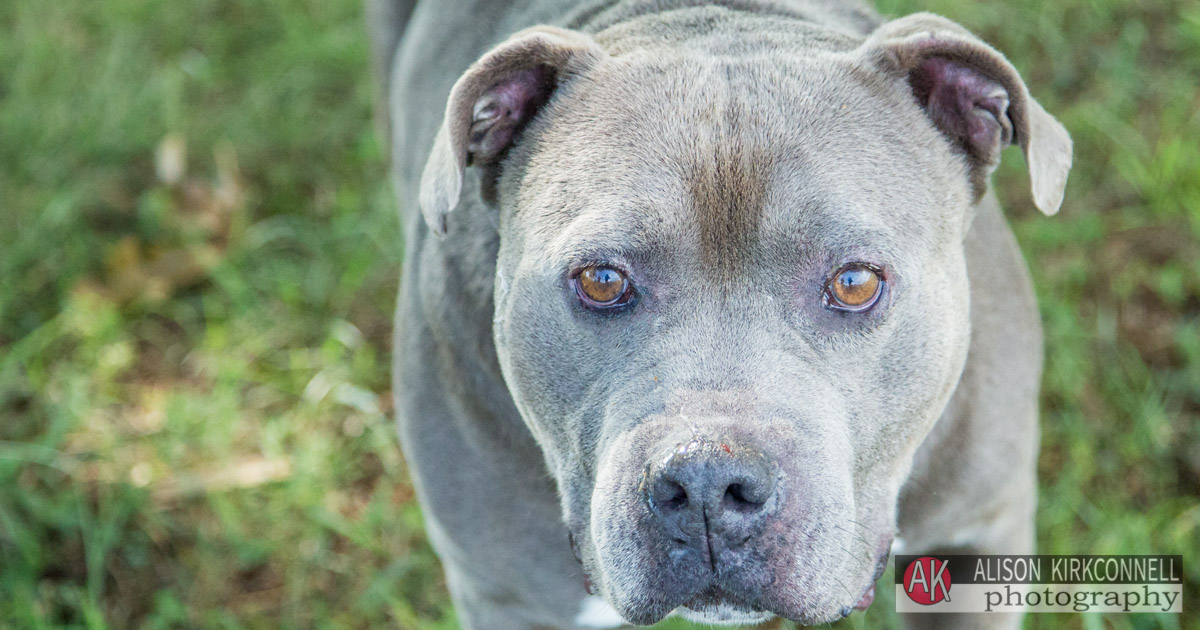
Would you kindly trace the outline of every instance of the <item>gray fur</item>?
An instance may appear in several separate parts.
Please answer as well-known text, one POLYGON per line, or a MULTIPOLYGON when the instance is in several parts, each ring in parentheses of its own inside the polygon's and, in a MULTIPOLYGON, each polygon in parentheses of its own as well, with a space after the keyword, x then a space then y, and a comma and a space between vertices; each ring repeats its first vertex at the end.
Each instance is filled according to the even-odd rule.
MULTIPOLYGON (((906 539, 907 553, 952 547, 982 553, 1031 552, 1041 339, 1028 273, 986 182, 1000 152, 963 153, 915 101, 908 77, 929 54, 969 66, 1003 89, 1008 115, 999 129, 1025 151, 1038 207, 1056 212, 1071 159, 1067 132, 1034 101, 1004 57, 950 21, 926 13, 885 23, 861 5, 820 0, 623 0, 602 2, 445 0, 418 4, 398 31, 376 33, 377 50, 400 44, 379 66, 392 68, 390 94, 394 168, 406 231, 405 266, 397 313, 395 387, 401 442, 464 628, 573 628, 585 598, 584 570, 603 597, 629 621, 650 624, 683 604, 691 566, 655 544, 637 488, 648 458, 664 446, 719 434, 767 449, 780 466, 782 506, 754 560, 723 577, 742 601, 683 614, 711 621, 757 621, 774 613, 813 625, 837 619, 860 599, 896 534, 906 539), (497 163, 473 163, 468 145, 479 124, 479 100, 514 70, 543 67, 554 79, 553 92, 497 163), (622 313, 601 316, 579 307, 566 279, 572 266, 601 261, 625 266, 641 293, 636 306, 622 313), (872 312, 851 315, 829 311, 819 297, 824 278, 841 263, 866 260, 886 269, 887 291, 872 312), (582 567, 572 558, 568 530, 578 543, 582 567)), ((961 624, 1013 625, 1019 620, 990 616, 961 624)))

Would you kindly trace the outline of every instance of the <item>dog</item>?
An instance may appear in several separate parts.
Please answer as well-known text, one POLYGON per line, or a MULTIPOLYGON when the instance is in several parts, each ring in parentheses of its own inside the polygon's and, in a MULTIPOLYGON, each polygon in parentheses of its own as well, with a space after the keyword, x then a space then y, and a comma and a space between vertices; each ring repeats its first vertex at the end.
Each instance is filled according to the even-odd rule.
MULTIPOLYGON (((708 624, 754 624, 778 617, 806 625, 829 623, 868 606, 891 551, 1028 554, 1033 551, 1042 337, 1029 274, 988 182, 1005 146, 1016 143, 1025 155, 1035 205, 1047 215, 1059 210, 1072 157, 1070 135, 1035 101, 1006 57, 961 26, 929 13, 885 21, 864 4, 827 0, 367 1, 376 71, 386 99, 394 179, 404 220, 405 248, 394 343, 394 387, 401 444, 461 625, 470 629, 578 628, 652 624, 672 614, 708 624)), ((1014 627, 1016 615, 910 615, 909 627, 1014 627)))

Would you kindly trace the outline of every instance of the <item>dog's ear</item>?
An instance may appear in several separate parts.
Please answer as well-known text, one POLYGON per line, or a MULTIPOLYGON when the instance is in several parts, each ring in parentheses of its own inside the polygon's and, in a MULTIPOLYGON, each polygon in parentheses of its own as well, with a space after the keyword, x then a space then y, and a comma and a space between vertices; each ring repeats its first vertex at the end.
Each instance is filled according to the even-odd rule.
POLYGON ((1054 214, 1059 210, 1072 160, 1072 142, 1066 130, 1031 97, 1021 77, 1003 55, 956 23, 936 15, 920 13, 885 23, 872 33, 863 46, 872 62, 888 73, 905 77, 914 97, 933 123, 966 157, 970 168, 971 182, 977 197, 985 193, 988 177, 999 162, 1001 148, 1015 141, 1023 150, 1029 171, 1035 205, 1046 214, 1054 214))
POLYGON ((570 75, 580 73, 595 63, 602 53, 591 37, 583 33, 546 26, 537 26, 517 33, 481 57, 455 83, 448 99, 444 118, 421 178, 419 201, 425 219, 433 233, 444 234, 446 230, 446 216, 459 202, 466 166, 495 164, 524 127, 551 97, 560 83, 570 75))

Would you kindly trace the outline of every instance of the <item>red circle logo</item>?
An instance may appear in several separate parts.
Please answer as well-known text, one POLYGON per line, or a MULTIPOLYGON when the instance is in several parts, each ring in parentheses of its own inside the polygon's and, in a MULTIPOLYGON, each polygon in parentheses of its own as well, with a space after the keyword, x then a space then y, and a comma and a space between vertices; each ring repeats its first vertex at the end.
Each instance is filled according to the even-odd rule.
POLYGON ((949 592, 952 584, 951 575, 948 569, 948 560, 944 561, 931 557, 922 557, 909 564, 905 571, 903 582, 904 591, 911 600, 922 605, 931 605, 944 601, 950 601, 949 592))

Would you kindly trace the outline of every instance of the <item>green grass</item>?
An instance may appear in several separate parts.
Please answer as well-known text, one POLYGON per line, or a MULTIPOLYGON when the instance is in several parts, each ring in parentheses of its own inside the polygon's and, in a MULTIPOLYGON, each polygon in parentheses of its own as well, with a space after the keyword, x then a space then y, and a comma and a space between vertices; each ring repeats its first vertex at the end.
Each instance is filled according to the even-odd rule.
MULTIPOLYGON (((0 628, 454 628, 455 624, 388 419, 390 319, 402 250, 383 150, 372 125, 365 35, 358 0, 58 0, 6 0, 0 8, 0 628), (156 175, 156 153, 177 154, 182 146, 188 168, 177 180, 156 175)), ((1193 2, 884 0, 886 14, 931 10, 958 20, 1010 55, 1040 101, 1072 130, 1077 159, 1062 214, 1048 219, 1033 211, 1020 154, 1011 149, 995 180, 1035 276, 1047 338, 1039 533, 1044 553, 1184 553, 1188 579, 1184 616, 1030 616, 1029 628, 1200 628, 1200 275, 1200 6, 1193 2)), ((839 627, 893 626, 887 594, 865 615, 854 615, 839 627)))

